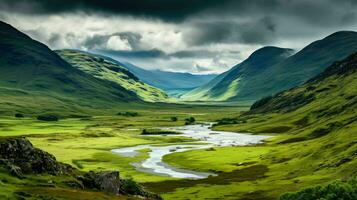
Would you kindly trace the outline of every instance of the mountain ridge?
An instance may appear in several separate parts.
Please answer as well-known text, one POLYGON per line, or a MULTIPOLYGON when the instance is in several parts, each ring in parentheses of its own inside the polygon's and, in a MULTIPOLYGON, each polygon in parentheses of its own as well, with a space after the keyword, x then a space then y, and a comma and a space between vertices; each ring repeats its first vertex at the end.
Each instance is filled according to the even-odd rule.
POLYGON ((110 81, 119 85, 127 90, 135 93, 138 97, 144 101, 153 102, 163 102, 168 100, 168 96, 162 91, 149 85, 144 83, 137 77, 124 67, 105 58, 103 56, 90 53, 84 51, 72 50, 56 50, 55 52, 72 65, 80 70, 93 76, 100 79, 110 81))
POLYGON ((106 107, 112 104, 134 102, 141 102, 134 92, 129 91, 122 87, 109 81, 101 80, 85 73, 75 68, 65 61, 45 45, 31 38, 10 25, 0 21, 0 84, 2 100, 1 104, 5 107, 11 106, 20 108, 26 104, 28 105, 24 107, 36 107, 40 106, 41 110, 46 109, 49 111, 60 105, 67 109, 82 105, 87 107, 100 106, 106 107), (21 103, 18 100, 22 98, 27 100, 21 103), (42 106, 37 103, 40 98, 42 106), (50 105, 45 102, 52 102, 50 105))
MULTIPOLYGON (((294 54, 269 67, 269 70, 264 70, 259 73, 253 74, 247 77, 246 81, 240 81, 240 87, 239 85, 232 91, 230 95, 226 95, 227 86, 223 87, 216 87, 216 91, 211 89, 200 90, 205 86, 203 86, 184 95, 184 99, 191 100, 201 99, 210 100, 216 100, 217 96, 227 96, 224 98, 218 99, 218 101, 227 101, 256 100, 262 97, 272 95, 276 93, 303 83, 312 77, 318 74, 335 61, 340 60, 344 58, 357 50, 357 32, 351 31, 339 31, 313 42, 294 54), (201 93, 198 97, 193 93, 201 93)), ((228 71, 233 71, 237 69, 237 65, 234 67, 228 71)), ((231 79, 229 83, 234 83, 231 79)), ((225 76, 230 73, 227 71, 225 76)))

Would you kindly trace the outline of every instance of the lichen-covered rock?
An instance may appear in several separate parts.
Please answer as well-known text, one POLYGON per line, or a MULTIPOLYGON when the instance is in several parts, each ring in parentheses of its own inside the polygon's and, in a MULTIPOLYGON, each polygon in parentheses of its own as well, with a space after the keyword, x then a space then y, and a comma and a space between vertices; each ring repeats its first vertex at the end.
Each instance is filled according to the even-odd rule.
POLYGON ((8 138, 0 140, 0 165, 8 169, 13 175, 20 176, 23 174, 43 174, 59 175, 66 174, 72 171, 73 169, 71 166, 58 162, 54 156, 46 152, 41 150, 34 147, 28 139, 22 137, 20 138, 8 138))

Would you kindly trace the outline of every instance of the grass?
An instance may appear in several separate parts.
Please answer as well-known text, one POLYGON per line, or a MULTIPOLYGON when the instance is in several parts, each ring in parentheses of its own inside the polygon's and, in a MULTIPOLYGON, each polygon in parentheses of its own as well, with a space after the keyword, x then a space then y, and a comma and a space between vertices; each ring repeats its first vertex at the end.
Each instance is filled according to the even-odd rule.
MULTIPOLYGON (((61 161, 85 170, 119 170, 124 177, 131 178, 145 185, 147 189, 161 193, 165 199, 262 199, 266 200, 278 198, 282 193, 299 190, 317 184, 325 184, 335 179, 346 179, 357 174, 356 170, 357 162, 354 156, 357 149, 355 138, 356 127, 354 108, 345 110, 340 114, 329 117, 319 117, 324 112, 336 110, 346 103, 342 98, 356 94, 355 87, 329 89, 328 94, 321 92, 316 96, 316 100, 292 112, 245 115, 240 114, 246 108, 229 106, 174 105, 154 106, 139 106, 116 108, 102 115, 85 118, 63 118, 56 122, 43 122, 36 120, 34 116, 25 115, 25 118, 15 118, 13 114, 0 119, 0 135, 5 136, 27 135, 35 146, 54 154, 61 161), (214 129, 241 132, 270 134, 276 137, 269 139, 266 144, 262 145, 243 147, 228 147, 205 150, 196 150, 179 153, 174 153, 164 157, 165 161, 174 166, 200 171, 215 172, 218 176, 195 181, 177 179, 149 174, 137 171, 130 163, 140 162, 148 156, 147 150, 143 150, 137 157, 125 157, 111 153, 110 149, 145 144, 163 145, 167 143, 173 143, 192 142, 181 137, 153 137, 141 135, 143 129, 154 129, 159 127, 183 125, 185 118, 194 117, 198 122, 213 121, 225 118, 233 119, 238 123, 231 123, 215 126, 214 129), (117 112, 132 112, 139 113, 136 117, 119 116, 117 112), (316 130, 332 128, 328 134, 316 136, 316 130), (173 116, 178 117, 177 121, 170 120, 173 116), (336 121, 344 124, 341 128, 336 121), (311 138, 312 132, 315 137, 311 138)), ((3 195, 19 189, 13 181, 3 195)), ((335 81, 356 85, 356 80, 348 78, 335 81)), ((335 82, 329 82, 318 87, 324 87, 335 82)), ((354 101, 349 98, 348 102, 354 101)))
POLYGON ((145 101, 154 102, 162 102, 167 100, 168 96, 161 90, 149 85, 142 82, 125 68, 114 63, 109 60, 104 59, 96 55, 84 52, 73 50, 60 50, 56 51, 61 57, 75 67, 82 71, 101 79, 108 80, 112 82, 116 83, 121 86, 128 90, 133 92, 141 99, 145 101))

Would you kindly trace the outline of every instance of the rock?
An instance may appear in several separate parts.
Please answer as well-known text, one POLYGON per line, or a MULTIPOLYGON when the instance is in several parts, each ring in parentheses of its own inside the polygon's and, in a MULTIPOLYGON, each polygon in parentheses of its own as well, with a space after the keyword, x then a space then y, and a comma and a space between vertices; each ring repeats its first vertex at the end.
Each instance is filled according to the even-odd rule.
POLYGON ((90 189, 94 189, 100 191, 110 193, 117 195, 128 195, 140 197, 146 199, 159 200, 163 200, 159 195, 145 191, 143 188, 134 181, 130 179, 121 179, 118 171, 107 171, 97 172, 91 171, 77 178, 83 183, 84 188, 90 189))
MULTIPOLYGON (((136 196, 147 199, 161 200, 161 196, 145 191, 142 187, 132 180, 120 179, 119 172, 117 171, 108 171, 96 172, 92 171, 85 173, 78 171, 69 165, 58 162, 54 156, 33 146, 30 141, 23 137, 18 138, 0 138, 0 167, 7 169, 9 173, 20 178, 27 178, 22 176, 25 174, 41 174, 60 175, 64 175, 72 179, 62 182, 66 185, 72 188, 81 189, 88 189, 115 194, 116 195, 127 195, 136 196), (84 174, 81 176, 76 176, 79 174, 84 174)), ((50 180, 46 183, 42 183, 36 186, 43 187, 56 187, 54 180, 50 180)), ((16 197, 25 199, 22 194, 16 197)))
POLYGON ((0 140, 0 164, 9 170, 13 175, 18 176, 22 176, 22 174, 40 174, 44 173, 54 175, 60 175, 70 173, 73 169, 71 166, 58 162, 54 156, 46 152, 36 148, 25 138, 21 137, 22 138, 8 138, 0 140))
POLYGON ((111 171, 97 172, 91 171, 78 178, 82 181, 85 188, 96 189, 100 191, 106 192, 119 195, 120 194, 120 190, 121 182, 119 176, 119 172, 115 171, 111 171))

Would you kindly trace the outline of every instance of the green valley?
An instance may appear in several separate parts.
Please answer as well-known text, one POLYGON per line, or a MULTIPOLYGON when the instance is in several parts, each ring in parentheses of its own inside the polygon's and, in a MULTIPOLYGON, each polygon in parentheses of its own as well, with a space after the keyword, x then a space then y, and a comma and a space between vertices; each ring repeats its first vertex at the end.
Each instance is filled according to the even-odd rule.
POLYGON ((15 1, 2 0, 0 4, 0 199, 9 200, 218 200, 357 200, 357 36, 356 27, 357 5, 351 1, 225 1, 183 1, 145 0, 141 1, 87 0, 15 1))

